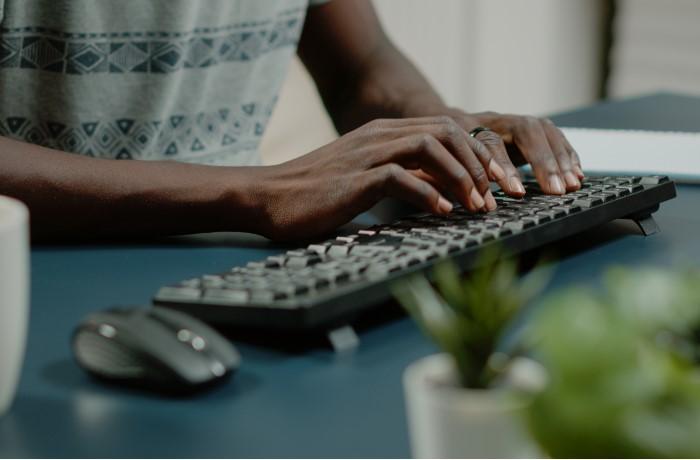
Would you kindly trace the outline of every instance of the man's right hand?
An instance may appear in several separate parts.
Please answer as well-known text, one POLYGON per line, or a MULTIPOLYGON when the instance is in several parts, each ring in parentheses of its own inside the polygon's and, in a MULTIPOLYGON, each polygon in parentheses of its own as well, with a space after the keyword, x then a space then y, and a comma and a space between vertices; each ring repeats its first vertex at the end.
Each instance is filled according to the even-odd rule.
POLYGON ((434 214, 445 214, 451 211, 450 195, 472 212, 487 211, 496 209, 496 203, 489 189, 489 180, 495 180, 506 191, 515 196, 523 196, 506 179, 504 169, 513 165, 500 165, 480 142, 474 139, 450 117, 375 120, 304 156, 280 165, 260 168, 253 177, 253 198, 261 219, 259 233, 276 240, 308 239, 329 232, 370 208, 382 198, 390 196, 404 200, 434 214))

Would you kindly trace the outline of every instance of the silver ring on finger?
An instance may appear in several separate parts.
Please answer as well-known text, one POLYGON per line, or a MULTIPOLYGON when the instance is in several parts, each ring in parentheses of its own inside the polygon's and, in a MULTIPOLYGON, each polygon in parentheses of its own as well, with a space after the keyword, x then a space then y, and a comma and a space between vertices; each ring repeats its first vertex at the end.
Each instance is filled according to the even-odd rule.
POLYGON ((480 126, 473 129, 469 132, 469 136, 476 139, 477 135, 483 132, 489 132, 493 131, 489 128, 481 126, 480 126))

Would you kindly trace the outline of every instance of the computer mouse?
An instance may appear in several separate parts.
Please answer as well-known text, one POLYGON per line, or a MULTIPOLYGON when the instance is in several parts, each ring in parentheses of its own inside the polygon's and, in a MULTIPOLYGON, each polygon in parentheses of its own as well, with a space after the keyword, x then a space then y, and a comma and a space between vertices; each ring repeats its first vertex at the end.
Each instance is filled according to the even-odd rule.
POLYGON ((76 329, 73 336, 72 345, 75 357, 80 366, 95 377, 113 382, 140 387, 155 391, 178 393, 188 393, 207 387, 228 377, 239 367, 241 360, 240 355, 230 342, 204 323, 184 313, 160 307, 146 308, 121 308, 90 314, 76 329))

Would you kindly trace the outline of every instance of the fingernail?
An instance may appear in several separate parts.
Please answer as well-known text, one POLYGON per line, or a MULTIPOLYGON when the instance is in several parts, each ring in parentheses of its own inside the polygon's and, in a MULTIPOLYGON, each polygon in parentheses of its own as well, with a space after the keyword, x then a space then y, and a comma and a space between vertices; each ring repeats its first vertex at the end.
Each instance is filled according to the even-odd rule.
POLYGON ((476 209, 480 209, 484 207, 485 206, 485 202, 483 198, 479 193, 476 188, 473 188, 471 194, 471 200, 473 205, 476 209))
POLYGON ((516 193, 521 195, 525 195, 526 192, 522 183, 517 177, 514 176, 510 178, 509 183, 512 191, 516 193))
POLYGON ((561 195, 565 194, 565 189, 563 184, 561 180, 558 175, 551 175, 550 178, 549 183, 551 192, 555 194, 561 195))
POLYGON ((442 197, 440 197, 438 201, 438 207, 441 213, 447 214, 451 212, 453 208, 453 205, 449 201, 442 197))
POLYGON ((572 172, 566 172, 564 177, 568 189, 572 189, 577 190, 579 189, 581 185, 579 180, 577 178, 572 172))
POLYGON ((492 211, 496 209, 497 207, 497 203, 490 190, 488 190, 484 196, 485 197, 486 207, 488 211, 492 211))
POLYGON ((585 175, 581 168, 578 166, 574 166, 574 171, 577 175, 579 179, 581 179, 585 178, 585 175))
POLYGON ((506 176, 504 171, 500 165, 493 159, 491 159, 489 165, 489 169, 495 180, 500 181, 498 180, 503 180, 506 176))

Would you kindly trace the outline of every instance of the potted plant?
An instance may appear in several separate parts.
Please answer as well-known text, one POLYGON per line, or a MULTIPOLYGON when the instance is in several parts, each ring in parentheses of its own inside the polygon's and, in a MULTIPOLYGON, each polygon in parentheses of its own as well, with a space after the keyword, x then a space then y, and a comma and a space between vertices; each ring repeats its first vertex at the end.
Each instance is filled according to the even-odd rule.
POLYGON ((700 457, 700 333, 700 273, 696 270, 676 271, 648 269, 630 270, 618 268, 607 272, 604 292, 574 288, 559 293, 544 302, 528 333, 530 347, 547 369, 549 380, 547 387, 535 397, 528 410, 529 427, 545 453, 554 457, 621 458, 700 457))
POLYGON ((524 416, 534 394, 543 387, 546 379, 543 369, 535 362, 522 357, 515 359, 497 348, 502 335, 519 309, 542 289, 544 278, 542 270, 536 271, 519 281, 515 264, 493 250, 482 255, 479 269, 463 281, 454 265, 445 262, 437 266, 434 273, 435 289, 425 277, 418 275, 392 286, 393 294, 411 314, 426 334, 436 342, 443 352, 420 360, 408 367, 404 375, 407 410, 413 455, 418 458, 479 457, 539 457, 539 451, 525 430, 524 416))

